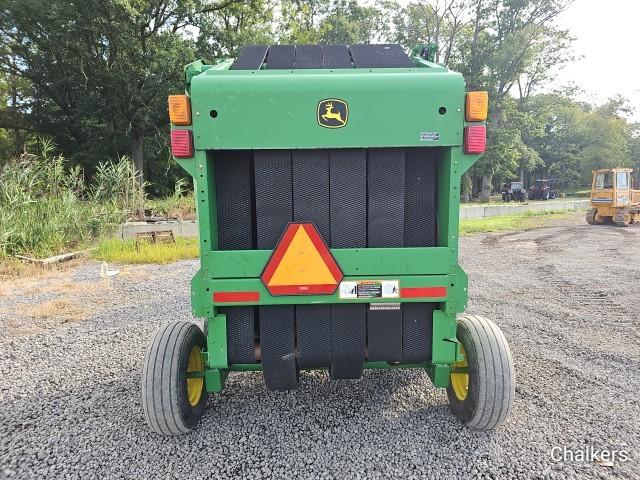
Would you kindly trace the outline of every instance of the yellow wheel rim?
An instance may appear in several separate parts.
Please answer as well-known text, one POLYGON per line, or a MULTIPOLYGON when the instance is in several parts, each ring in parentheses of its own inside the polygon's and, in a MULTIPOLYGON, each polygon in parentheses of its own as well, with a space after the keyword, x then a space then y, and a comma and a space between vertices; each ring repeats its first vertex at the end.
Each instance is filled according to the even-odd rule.
MULTIPOLYGON (((187 378, 187 389, 188 399, 191 406, 196 406, 199 402, 201 398, 204 386, 204 378, 187 378)), ((204 371, 204 366, 200 347, 196 345, 191 350, 189 355, 187 371, 188 373, 195 372, 200 372, 204 371)))
MULTIPOLYGON (((469 381, 469 377, 468 373, 451 373, 450 376, 451 385, 455 395, 458 400, 463 401, 466 399, 468 393, 469 381)), ((460 342, 460 352, 464 357, 463 359, 452 364, 452 368, 467 368, 466 353, 462 344, 460 342)))

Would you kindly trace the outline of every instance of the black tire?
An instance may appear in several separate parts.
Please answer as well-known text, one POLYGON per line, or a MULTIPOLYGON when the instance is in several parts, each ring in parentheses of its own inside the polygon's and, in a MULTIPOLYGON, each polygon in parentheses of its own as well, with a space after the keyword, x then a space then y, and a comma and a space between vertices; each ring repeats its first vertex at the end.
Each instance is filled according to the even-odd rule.
POLYGON ((482 430, 488 430, 496 428, 503 424, 512 409, 515 393, 515 375, 512 357, 506 340, 502 332, 493 322, 479 316, 463 315, 458 318, 457 338, 465 350, 468 373, 468 390, 461 400, 454 390, 452 381, 447 388, 447 393, 453 413, 469 427, 482 430))
POLYGON ((630 225, 633 221, 633 217, 631 213, 627 210, 623 209, 617 209, 612 219, 613 223, 617 226, 622 227, 626 227, 630 225))
MULTIPOLYGON (((200 328, 193 323, 178 321, 164 326, 155 334, 145 356, 142 375, 142 405, 146 421, 152 430, 161 435, 181 435, 189 432, 197 425, 205 410, 208 395, 203 380, 192 385, 192 398, 190 402, 188 390, 187 375, 192 350, 203 351, 206 347, 206 340, 200 328)), ((191 371, 205 369, 194 352, 192 359, 191 371)))

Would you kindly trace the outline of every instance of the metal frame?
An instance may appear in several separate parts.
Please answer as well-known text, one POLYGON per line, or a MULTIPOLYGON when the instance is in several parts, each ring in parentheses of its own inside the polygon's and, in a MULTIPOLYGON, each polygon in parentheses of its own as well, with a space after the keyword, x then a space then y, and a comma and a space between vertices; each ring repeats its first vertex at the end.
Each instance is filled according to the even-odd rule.
MULTIPOLYGON (((435 386, 445 387, 449 384, 450 364, 461 359, 456 338, 456 314, 464 311, 467 301, 467 277, 458 263, 458 230, 461 175, 478 159, 480 155, 465 155, 462 148, 464 120, 464 84, 461 76, 419 57, 414 57, 415 69, 375 69, 364 71, 318 71, 229 71, 230 60, 209 67, 197 62, 186 67, 187 93, 199 91, 193 99, 194 126, 172 128, 193 129, 196 149, 193 159, 176 159, 194 178, 200 234, 201 268, 192 281, 192 305, 194 317, 205 317, 208 324, 207 351, 203 353, 206 368, 204 375, 207 391, 218 392, 223 388, 228 372, 261 370, 261 364, 229 364, 227 360, 226 329, 226 316, 218 313, 218 306, 329 303, 367 303, 390 300, 341 300, 338 295, 292 296, 270 296, 259 278, 272 252, 268 250, 218 251, 217 246, 217 215, 214 170, 217 152, 209 147, 221 137, 207 138, 204 132, 212 125, 204 120, 203 104, 212 100, 197 83, 212 85, 212 77, 220 81, 214 95, 223 98, 221 90, 232 89, 235 94, 249 87, 259 74, 267 81, 296 77, 289 85, 300 85, 299 79, 315 82, 323 75, 340 80, 333 85, 342 85, 355 96, 362 84, 357 81, 367 75, 387 81, 406 81, 409 88, 427 85, 444 91, 437 101, 429 100, 421 105, 425 108, 442 103, 452 112, 446 119, 435 110, 424 119, 418 121, 413 110, 404 123, 422 123, 439 122, 440 128, 447 132, 443 142, 432 142, 441 153, 438 165, 438 248, 384 248, 330 249, 345 276, 344 280, 371 279, 397 279, 403 287, 446 287, 446 296, 430 298, 397 298, 394 302, 437 302, 438 306, 433 315, 433 338, 431 363, 393 365, 383 362, 366 362, 364 368, 425 368, 435 386), (214 303, 213 292, 248 291, 259 292, 259 301, 224 303, 214 303), (230 78, 241 83, 235 86, 227 82, 230 78)), ((336 139, 330 129, 322 129, 315 126, 315 137, 298 144, 293 136, 283 134, 252 148, 368 147, 362 144, 361 129, 351 136, 347 133, 336 139)), ((417 138, 410 143, 392 127, 392 132, 382 140, 385 146, 426 146, 417 138), (400 139, 390 143, 391 137, 400 139)), ((246 139, 241 142, 235 137, 219 147, 227 150, 235 140, 234 148, 248 148, 252 140, 250 127, 242 133, 246 139)), ((328 97, 320 87, 317 99, 328 97)), ((380 100, 383 105, 390 105, 390 99, 380 100)), ((233 108, 241 113, 243 104, 233 108)))

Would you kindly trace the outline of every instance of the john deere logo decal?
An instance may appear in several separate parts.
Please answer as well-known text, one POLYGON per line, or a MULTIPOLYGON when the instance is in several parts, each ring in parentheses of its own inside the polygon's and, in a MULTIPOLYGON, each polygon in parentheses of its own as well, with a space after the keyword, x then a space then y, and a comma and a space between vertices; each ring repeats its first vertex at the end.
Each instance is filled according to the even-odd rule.
POLYGON ((345 101, 337 99, 325 99, 318 102, 317 115, 318 124, 323 127, 330 128, 342 128, 348 123, 348 106, 345 101))

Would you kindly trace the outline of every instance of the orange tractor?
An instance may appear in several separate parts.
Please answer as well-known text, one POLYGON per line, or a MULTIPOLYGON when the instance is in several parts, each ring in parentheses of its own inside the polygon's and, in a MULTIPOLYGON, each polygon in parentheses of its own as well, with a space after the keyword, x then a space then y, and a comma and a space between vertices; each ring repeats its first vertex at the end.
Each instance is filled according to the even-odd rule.
POLYGON ((633 180, 631 176, 632 168, 615 168, 613 169, 601 169, 593 171, 592 187, 590 199, 591 208, 586 215, 586 221, 590 224, 602 224, 611 220, 615 225, 625 227, 631 224, 640 222, 640 190, 633 190, 633 180))

